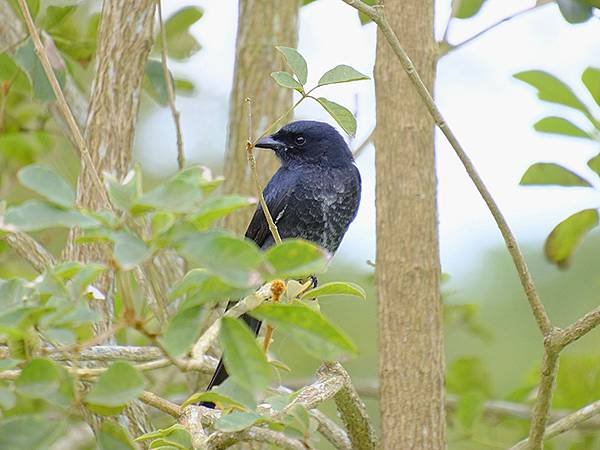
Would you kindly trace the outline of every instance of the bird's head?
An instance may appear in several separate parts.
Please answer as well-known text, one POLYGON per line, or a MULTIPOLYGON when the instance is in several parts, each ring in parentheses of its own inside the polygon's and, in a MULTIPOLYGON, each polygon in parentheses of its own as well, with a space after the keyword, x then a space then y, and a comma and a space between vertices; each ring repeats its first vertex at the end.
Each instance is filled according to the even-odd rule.
POLYGON ((353 163, 353 156, 342 136, 338 133, 336 129, 327 123, 315 121, 296 121, 288 124, 272 135, 261 138, 255 146, 259 148, 264 148, 273 150, 284 166, 296 164, 313 164, 331 166, 341 166, 353 163))

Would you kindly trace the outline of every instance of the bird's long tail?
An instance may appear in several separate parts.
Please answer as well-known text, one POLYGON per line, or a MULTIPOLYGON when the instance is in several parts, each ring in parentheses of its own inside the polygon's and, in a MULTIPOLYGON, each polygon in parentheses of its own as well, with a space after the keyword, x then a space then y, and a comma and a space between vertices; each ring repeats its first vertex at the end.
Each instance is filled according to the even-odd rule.
MULTIPOLYGON (((206 391, 210 390, 215 386, 217 386, 224 382, 228 378, 228 374, 221 358, 210 382, 207 387, 206 391)), ((259 333, 261 325, 261 321, 252 317, 247 314, 241 315, 241 317, 254 333, 256 336, 259 333)), ((202 402, 201 405, 206 407, 213 408, 215 407, 214 403, 210 402, 202 402)), ((226 309, 227 310, 236 304, 236 302, 229 302, 226 309)))

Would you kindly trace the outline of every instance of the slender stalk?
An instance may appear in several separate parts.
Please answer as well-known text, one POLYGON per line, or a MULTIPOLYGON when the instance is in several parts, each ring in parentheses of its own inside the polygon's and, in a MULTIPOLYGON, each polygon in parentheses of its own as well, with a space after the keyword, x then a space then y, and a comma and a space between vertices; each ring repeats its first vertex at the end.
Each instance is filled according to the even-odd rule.
MULTIPOLYGON (((282 240, 279 234, 278 229, 273 219, 265 200, 263 193, 263 188, 260 182, 257 170, 256 161, 253 151, 255 143, 252 139, 252 118, 251 99, 246 98, 246 100, 248 111, 248 138, 246 144, 246 149, 248 160, 256 187, 261 207, 267 221, 270 231, 273 236, 274 240, 277 245, 281 244, 282 240)), ((263 133, 264 136, 267 133, 263 133)))
POLYGON ((166 32, 163 20, 162 11, 161 0, 157 0, 157 6, 160 29, 161 43, 161 61, 163 69, 164 80, 167 88, 168 100, 176 131, 177 147, 177 156, 178 166, 181 171, 185 166, 185 158, 180 120, 180 114, 176 107, 175 98, 175 93, 173 87, 173 83, 169 71, 167 63, 167 45, 166 32))
MULTIPOLYGON (((444 56, 471 43, 490 31, 507 22, 527 14, 539 8, 542 4, 538 3, 535 5, 530 7, 516 12, 511 15, 491 24, 475 34, 464 40, 456 44, 449 43, 447 39, 447 32, 449 28, 450 20, 443 38, 441 44, 444 50, 440 56, 444 56)), ((456 5, 459 2, 455 2, 456 5)))
POLYGON ((93 181, 97 188, 106 207, 111 209, 111 204, 103 184, 93 162, 86 143, 63 93, 52 67, 36 28, 27 4, 26 0, 18 0, 19 7, 24 18, 28 30, 34 44, 35 50, 48 80, 57 99, 57 103, 65 121, 82 157, 91 168, 93 181))

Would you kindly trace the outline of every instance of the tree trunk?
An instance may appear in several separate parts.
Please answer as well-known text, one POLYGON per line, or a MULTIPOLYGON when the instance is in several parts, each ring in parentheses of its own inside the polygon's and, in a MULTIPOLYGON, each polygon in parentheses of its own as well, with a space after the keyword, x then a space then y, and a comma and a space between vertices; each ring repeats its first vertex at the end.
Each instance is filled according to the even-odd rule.
MULTIPOLYGON (((245 144, 248 137, 246 98, 252 98, 252 119, 255 134, 261 132, 288 109, 292 106, 292 90, 279 88, 270 77, 270 73, 284 69, 281 56, 273 47, 277 45, 292 47, 297 46, 299 0, 240 0, 234 81, 230 101, 229 129, 224 171, 225 176, 224 191, 228 193, 236 193, 255 196, 256 190, 248 166, 245 148, 245 144)), ((269 179, 279 165, 272 153, 257 151, 257 162, 260 175, 263 180, 269 179)), ((225 224, 227 228, 237 232, 243 232, 253 211, 248 210, 227 217, 225 224)))
MULTIPOLYGON (((387 449, 442 449, 445 445, 443 332, 442 327, 442 308, 439 290, 440 267, 438 241, 433 122, 381 32, 378 37, 375 73, 377 112, 376 148, 377 276, 380 360, 379 366, 382 436, 382 448, 387 449)), ((433 0, 386 0, 385 13, 429 89, 433 87, 436 55, 433 34, 433 0)))
MULTIPOLYGON (((133 2, 118 0, 104 0, 98 40, 97 64, 88 113, 85 137, 95 169, 100 174, 107 172, 121 180, 130 169, 133 153, 133 143, 145 66, 153 41, 153 21, 156 4, 155 0, 140 0, 133 2)), ((95 285, 107 298, 93 303, 93 307, 101 312, 103 318, 96 327, 96 333, 106 333, 106 341, 110 342, 115 338, 109 332, 113 317, 114 271, 107 270, 95 285)), ((92 210, 107 208, 97 190, 93 189, 92 168, 82 159, 77 189, 77 205, 92 210)), ((106 262, 107 248, 101 244, 78 245, 74 242, 78 232, 71 232, 65 252, 65 259, 86 262, 106 262)), ((149 419, 140 402, 136 401, 128 405, 119 419, 125 424, 134 438, 149 430, 149 419)), ((86 419, 95 429, 99 423, 98 418, 87 415, 86 419)))
MULTIPOLYGON (((132 158, 134 135, 145 65, 152 45, 155 0, 143 0, 132 2, 125 2, 117 0, 106 0, 103 4, 101 23, 98 38, 97 66, 90 102, 85 136, 95 169, 100 174, 107 172, 121 180, 130 168, 132 158)), ((99 210, 107 207, 94 186, 92 175, 93 169, 82 159, 77 191, 77 205, 92 210, 99 210)), ((77 232, 71 234, 65 254, 66 259, 85 262, 106 260, 106 246, 97 244, 79 246, 74 242, 77 232)), ((112 317, 112 305, 111 286, 114 278, 108 270, 97 283, 97 287, 107 295, 107 301, 96 302, 103 316, 103 321, 96 332, 105 332, 109 328, 112 317)))

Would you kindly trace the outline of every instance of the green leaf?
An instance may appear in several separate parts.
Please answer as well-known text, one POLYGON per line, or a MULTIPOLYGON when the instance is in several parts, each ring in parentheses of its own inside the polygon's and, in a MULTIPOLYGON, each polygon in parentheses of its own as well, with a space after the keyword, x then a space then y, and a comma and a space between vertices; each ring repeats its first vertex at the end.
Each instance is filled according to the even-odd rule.
POLYGON ((112 233, 112 239, 114 242, 114 258, 122 270, 128 270, 132 269, 143 262, 150 256, 152 252, 140 238, 129 230, 124 230, 112 233))
POLYGON ((370 79, 369 77, 359 72, 350 66, 346 65, 339 65, 323 74, 318 82, 318 86, 340 83, 344 83, 353 81, 364 80, 370 79))
POLYGON ((164 436, 158 438, 150 444, 150 449, 175 450, 173 449, 182 450, 188 450, 193 448, 191 435, 184 427, 178 424, 174 425, 165 430, 164 436))
POLYGON ((538 97, 542 100, 567 106, 579 110, 589 117, 590 114, 586 106, 581 102, 570 88, 564 83, 552 75, 546 72, 538 70, 532 70, 514 74, 514 77, 538 89, 538 97))
POLYGON ((194 306, 201 305, 209 301, 222 301, 230 299, 245 297, 254 289, 245 287, 241 288, 230 284, 223 280, 219 277, 210 273, 203 269, 191 269, 182 280, 175 285, 169 295, 169 299, 175 299, 187 294, 187 298, 180 308, 182 310, 194 306))
MULTIPOLYGON (((169 102, 168 89, 165 80, 163 67, 160 61, 149 59, 146 64, 145 71, 145 78, 144 86, 145 90, 156 102, 162 106, 167 106, 169 102)), ((169 70, 169 78, 173 84, 173 77, 169 70)))
POLYGON ((595 209, 585 209, 568 217, 557 225, 552 231, 546 240, 544 249, 546 257, 552 262, 563 268, 567 266, 574 250, 584 237, 589 232, 598 225, 599 221, 598 211, 595 209))
POLYGON ((10 389, 6 387, 0 387, 0 409, 5 410, 12 409, 16 404, 17 399, 15 393, 10 389))
POLYGON ((152 238, 155 239, 161 235, 165 233, 172 227, 176 220, 175 215, 171 213, 162 211, 156 211, 152 216, 151 220, 151 224, 152 238))
POLYGON ((358 297, 366 301, 366 293, 362 287, 354 283, 348 282, 330 282, 319 286, 304 293, 301 297, 301 299, 327 296, 334 295, 345 295, 358 297))
POLYGON ((520 180, 520 185, 549 185, 572 186, 576 186, 591 187, 590 183, 575 173, 555 163, 535 163, 529 167, 520 180))
POLYGON ((5 222, 15 226, 23 231, 35 231, 49 228, 60 227, 71 228, 77 226, 83 228, 88 228, 100 225, 96 220, 84 215, 78 211, 62 209, 41 201, 35 200, 29 200, 18 206, 9 208, 6 213, 5 218, 5 222))
POLYGON ((356 354, 356 349, 353 343, 324 317, 319 313, 308 307, 301 304, 264 304, 250 312, 251 315, 268 322, 280 331, 295 340, 307 353, 324 360, 336 360, 344 356, 356 354))
POLYGON ((301 85, 304 85, 307 81, 307 75, 308 73, 306 60, 304 58, 296 49, 282 46, 277 46, 276 48, 279 52, 283 54, 287 64, 292 71, 297 77, 301 85))
POLYGON ((471 429, 477 420, 481 417, 484 410, 485 397, 481 392, 475 391, 471 391, 459 397, 456 407, 456 416, 460 424, 466 428, 471 429))
POLYGON ((243 288, 254 286, 258 279, 257 269, 263 258, 262 254, 254 242, 236 237, 232 234, 220 231, 211 231, 194 235, 183 240, 180 244, 180 253, 193 264, 207 269, 232 286, 243 288))
POLYGON ((19 393, 30 398, 42 399, 58 405, 66 407, 74 401, 74 387, 73 382, 66 370, 54 362, 47 359, 37 358, 31 360, 21 373, 15 382, 15 386, 19 393))
POLYGON ((593 14, 591 6, 584 0, 556 0, 560 11, 566 21, 572 24, 576 24, 585 22, 591 18, 593 14))
POLYGON ((222 416, 215 422, 214 427, 223 432, 236 432, 247 428, 264 419, 260 415, 255 412, 243 412, 235 411, 222 416))
POLYGON ((174 82, 176 91, 179 95, 186 96, 192 96, 196 91, 195 84, 191 81, 186 79, 180 78, 175 78, 174 82))
POLYGON ((477 14, 480 10, 485 0, 454 0, 454 2, 458 2, 458 7, 454 11, 454 17, 461 19, 466 19, 471 17, 477 14))
POLYGON ((104 179, 107 185, 108 194, 112 204, 116 207, 124 211, 129 211, 141 194, 141 171, 138 165, 136 168, 129 173, 121 183, 113 176, 107 173, 104 175, 104 179))
POLYGON ((479 392, 489 397, 491 391, 490 374, 479 358, 471 357, 463 357, 455 360, 450 365, 447 371, 446 380, 446 384, 448 391, 456 394, 463 395, 472 392, 479 392))
POLYGON ((136 448, 129 438, 128 434, 118 423, 108 420, 104 420, 100 428, 97 439, 98 445, 100 450, 135 450, 136 448))
POLYGON ((582 73, 582 80, 584 84, 594 99, 596 104, 600 106, 600 69, 593 67, 589 67, 582 73))
POLYGON ((202 203, 197 212, 188 218, 198 229, 203 230, 207 228, 217 220, 231 213, 248 206, 256 204, 256 199, 251 197, 247 197, 235 195, 226 195, 213 197, 202 203))
POLYGON ((182 308, 170 319, 167 329, 159 339, 161 343, 169 354, 173 357, 179 357, 187 353, 198 338, 201 330, 202 309, 199 305, 194 307, 182 308))
POLYGON ((202 402, 211 402, 215 404, 218 409, 238 409, 243 411, 247 409, 245 405, 232 398, 217 391, 212 390, 210 391, 195 393, 187 399, 184 402, 181 406, 182 408, 191 404, 202 402))
POLYGON ((112 363, 107 371, 103 373, 92 387, 85 397, 85 402, 88 407, 95 412, 105 415, 115 414, 121 411, 127 403, 137 398, 145 388, 145 381, 141 374, 132 366, 128 363, 120 361, 112 363))
POLYGON ((356 120, 352 112, 343 106, 329 100, 323 97, 319 97, 317 100, 330 115, 340 126, 343 130, 351 136, 354 137, 356 132, 356 120))
POLYGON ((19 364, 19 360, 11 359, 4 358, 0 360, 0 371, 8 370, 16 368, 19 364))
MULTIPOLYGON (((14 56, 15 62, 22 68, 29 78, 32 84, 35 97, 42 101, 53 101, 55 97, 54 93, 35 51, 32 41, 28 39, 25 44, 18 48, 14 56)), ((65 70, 54 71, 61 87, 64 87, 65 75, 65 70)))
POLYGON ((587 164, 599 177, 600 175, 600 153, 592 158, 587 162, 587 164))
POLYGON ((275 80, 277 84, 285 88, 289 88, 297 90, 299 92, 303 92, 303 86, 287 72, 281 71, 276 72, 272 72, 271 77, 275 80))
MULTIPOLYGON (((27 5, 31 15, 34 20, 37 16, 39 12, 40 6, 40 0, 26 0, 27 5)), ((13 9, 16 11, 20 11, 19 7, 18 0, 8 0, 12 5, 13 9)), ((19 15, 19 21, 21 17, 21 16, 20 12, 19 15)))
POLYGON ((578 127, 568 120, 560 117, 551 116, 542 119, 535 124, 534 125, 534 129, 539 132, 555 134, 592 139, 592 137, 585 131, 578 127))
POLYGON ((269 248, 265 253, 265 259, 274 270, 273 276, 281 278, 298 278, 325 272, 327 264, 327 253, 316 245, 310 242, 299 239, 286 239, 279 245, 269 248))
POLYGON ((0 424, 0 448, 13 450, 46 449, 50 448, 52 443, 63 434, 67 423, 64 419, 58 420, 53 420, 46 417, 41 417, 26 415, 19 415, 11 417, 4 417, 0 424))
POLYGON ((264 391, 268 386, 270 379, 271 371, 264 352, 257 344, 254 333, 244 323, 237 319, 225 316, 221 319, 220 336, 220 341, 223 351, 223 357, 225 365, 229 374, 237 383, 251 391, 257 393, 264 391))
POLYGON ((195 38, 189 33, 189 28, 203 16, 203 10, 195 6, 189 6, 180 9, 170 16, 165 23, 165 31, 167 42, 168 55, 177 60, 183 60, 189 57, 201 49, 201 46, 195 38))
POLYGON ((553 405, 557 408, 571 409, 575 410, 595 401, 600 397, 600 367, 596 354, 582 355, 565 354, 561 359, 558 371, 555 395, 553 399, 553 405))
POLYGON ((177 213, 193 213, 200 206, 206 195, 219 185, 222 180, 219 178, 213 179, 210 174, 210 170, 204 167, 198 166, 192 166, 178 172, 173 176, 142 196, 132 208, 132 212, 137 213, 145 212, 156 209, 177 213))
POLYGON ((72 14, 76 11, 76 6, 73 5, 69 6, 58 6, 50 5, 47 9, 45 15, 41 21, 41 28, 47 31, 52 31, 52 29, 58 26, 72 14))
POLYGON ((53 393, 58 389, 60 382, 60 377, 58 368, 54 362, 46 359, 33 359, 23 370, 15 382, 16 388, 23 394, 32 398, 44 398, 53 393))
POLYGON ((54 204, 68 208, 74 206, 76 195, 74 189, 60 176, 50 169, 42 165, 34 164, 23 168, 18 173, 18 178, 21 184, 26 187, 46 198, 54 204))

